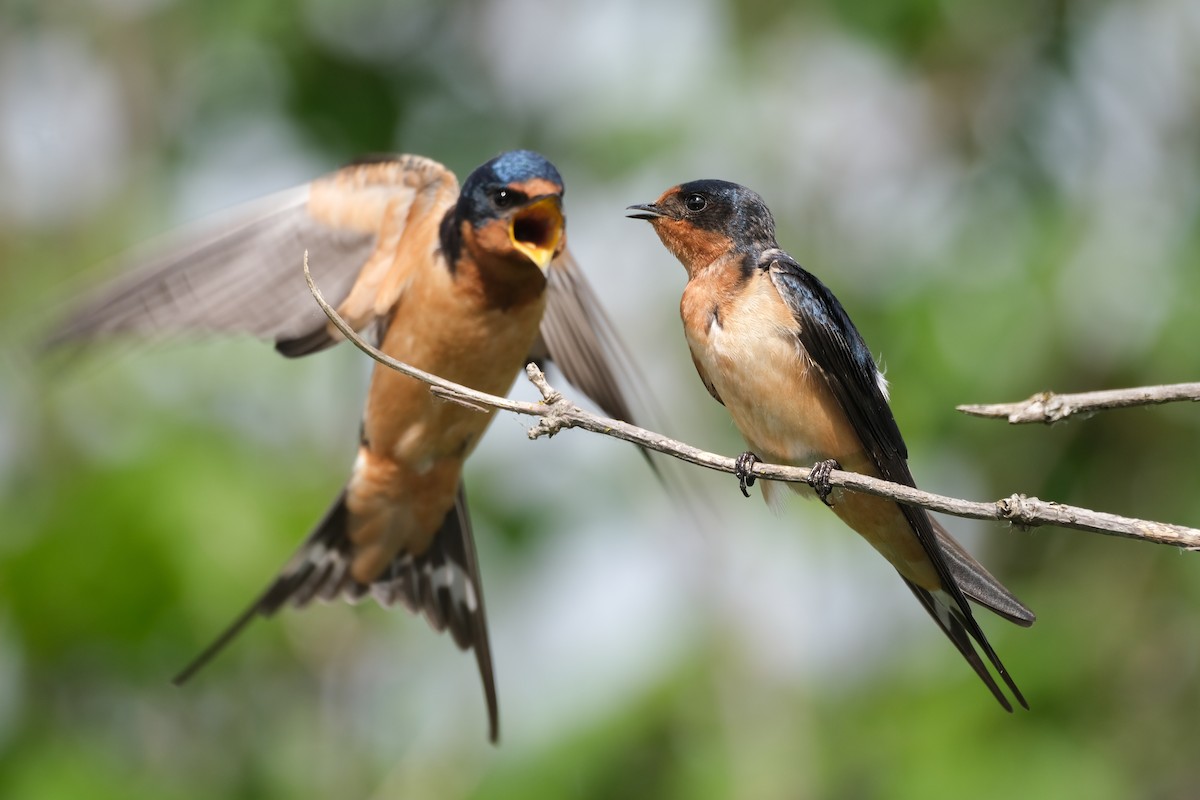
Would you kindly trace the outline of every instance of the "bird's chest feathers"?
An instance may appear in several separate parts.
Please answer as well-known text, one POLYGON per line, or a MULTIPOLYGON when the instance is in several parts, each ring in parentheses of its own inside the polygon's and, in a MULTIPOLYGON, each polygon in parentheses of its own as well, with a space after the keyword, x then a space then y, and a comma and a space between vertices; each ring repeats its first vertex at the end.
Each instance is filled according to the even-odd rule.
POLYGON ((757 274, 734 288, 698 276, 688 285, 681 306, 687 340, 702 378, 714 388, 753 451, 763 460, 807 466, 826 458, 842 458, 859 445, 820 369, 811 361, 798 340, 799 325, 765 273, 757 274))
MULTIPOLYGON (((496 395, 506 395, 529 352, 545 308, 544 293, 521 305, 497 308, 481 302, 476 294, 456 290, 450 275, 444 280, 416 281, 400 300, 381 349, 393 357, 454 382, 496 395)), ((443 458, 463 459, 473 448, 492 416, 432 397, 423 383, 377 366, 369 396, 365 427, 371 449, 387 453, 421 471, 443 458)))

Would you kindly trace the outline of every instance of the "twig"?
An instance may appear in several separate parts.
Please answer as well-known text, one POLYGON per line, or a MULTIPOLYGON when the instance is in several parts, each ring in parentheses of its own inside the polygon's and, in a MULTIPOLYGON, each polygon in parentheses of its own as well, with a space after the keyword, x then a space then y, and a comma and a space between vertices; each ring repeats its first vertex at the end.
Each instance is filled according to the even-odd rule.
MULTIPOLYGON (((410 366, 388 356, 364 341, 325 300, 309 273, 306 252, 304 266, 306 281, 315 299, 338 330, 358 348, 379 363, 430 385, 430 391, 438 397, 477 409, 498 409, 540 418, 527 434, 532 440, 573 427, 616 438, 710 469, 731 474, 735 469, 735 459, 712 453, 622 421, 603 417, 581 409, 548 384, 542 371, 531 362, 525 373, 544 398, 538 403, 516 401, 471 389, 410 366)), ((1200 550, 1200 530, 1178 525, 1128 518, 1015 494, 992 503, 968 501, 939 495, 852 472, 833 470, 829 474, 828 484, 962 517, 1009 522, 1024 529, 1049 525, 1142 540, 1192 550, 1200 550)), ((757 478, 806 484, 812 469, 755 462, 749 471, 757 478)))
POLYGON ((1007 419, 1010 424, 1036 423, 1053 424, 1076 414, 1090 414, 1097 411, 1182 401, 1200 401, 1200 383, 1176 384, 1070 394, 1058 394, 1048 391, 1036 394, 1022 402, 1001 404, 961 405, 956 408, 961 412, 978 417, 1007 419))

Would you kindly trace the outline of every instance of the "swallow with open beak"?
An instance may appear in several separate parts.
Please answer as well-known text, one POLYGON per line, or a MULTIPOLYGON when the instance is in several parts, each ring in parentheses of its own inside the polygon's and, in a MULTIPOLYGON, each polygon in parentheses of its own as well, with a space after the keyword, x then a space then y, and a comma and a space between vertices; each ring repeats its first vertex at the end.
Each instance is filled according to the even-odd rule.
MULTIPOLYGON (((887 384, 861 336, 835 295, 777 244, 773 217, 761 197, 743 186, 719 180, 700 180, 672 187, 653 203, 631 206, 629 216, 649 222, 667 249, 683 264, 689 278, 680 303, 685 334, 698 374, 712 397, 725 406, 751 449, 737 459, 742 492, 755 481, 748 471, 759 457, 771 463, 814 467, 811 485, 791 484, 799 493, 815 494, 891 563, 914 595, 1006 710, 1013 708, 975 649, 973 638, 1017 701, 1029 707, 973 615, 968 599, 1021 626, 1031 625, 1036 616, 967 553, 925 509, 866 494, 830 489, 828 474, 835 467, 915 487, 908 465, 906 447, 889 405, 887 384)), ((763 493, 767 499, 775 484, 764 480, 763 493)))
MULTIPOLYGON (((341 339, 309 294, 301 268, 306 249, 316 283, 353 328, 373 333, 382 351, 401 361, 484 392, 504 395, 526 362, 551 358, 573 384, 614 417, 630 419, 619 372, 629 363, 608 321, 566 247, 562 178, 550 161, 531 151, 510 151, 475 169, 460 189, 455 174, 431 159, 406 154, 360 162, 235 212, 235 221, 205 235, 186 236, 81 303, 48 341, 53 345, 125 334, 159 337, 183 333, 242 332, 274 341, 275 349, 288 358, 312 354, 341 339)), ((184 683, 257 616, 270 616, 285 605, 371 596, 385 606, 400 602, 475 653, 487 703, 490 738, 498 739, 497 701, 482 589, 462 479, 462 468, 494 414, 435 399, 420 381, 376 365, 366 400, 357 455, 348 482, 298 551, 260 596, 174 680, 184 683)))

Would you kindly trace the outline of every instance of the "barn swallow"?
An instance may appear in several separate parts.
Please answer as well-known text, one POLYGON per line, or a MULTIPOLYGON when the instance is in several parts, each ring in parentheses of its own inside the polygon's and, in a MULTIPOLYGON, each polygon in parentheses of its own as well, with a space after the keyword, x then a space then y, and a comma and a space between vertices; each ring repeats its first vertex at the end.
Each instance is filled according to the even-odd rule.
MULTIPOLYGON (((455 175, 436 161, 413 155, 371 158, 234 212, 235 221, 213 232, 184 237, 83 302, 48 340, 51 345, 123 334, 159 337, 183 333, 247 333, 274 341, 275 350, 287 357, 305 356, 331 346, 342 338, 310 297, 300 265, 306 249, 317 284, 354 329, 372 332, 382 350, 398 360, 484 392, 505 395, 526 361, 552 358, 571 382, 615 418, 630 419, 619 373, 626 357, 594 295, 567 249, 561 175, 547 159, 530 151, 510 151, 475 169, 460 189, 455 175)), ((425 384, 378 365, 372 373, 356 456, 348 483, 293 557, 259 597, 174 680, 180 685, 219 652, 255 617, 272 615, 285 605, 371 596, 385 607, 400 602, 438 631, 449 630, 459 648, 474 650, 486 697, 491 741, 498 737, 497 700, 482 588, 462 479, 462 467, 494 415, 433 398, 425 384)))
MULTIPOLYGON (((685 334, 697 372, 713 398, 725 405, 750 448, 736 462, 743 492, 754 481, 747 471, 760 456, 770 463, 815 467, 810 485, 790 484, 800 494, 816 495, 892 564, 914 595, 1006 710, 1013 708, 976 651, 973 637, 1017 701, 1027 709, 1028 705, 974 618, 968 598, 1016 624, 1029 627, 1036 617, 960 546, 926 510, 865 494, 832 489, 827 482, 830 469, 839 468, 915 487, 907 461, 907 449, 889 405, 887 384, 865 342, 832 292, 777 245, 773 217, 759 194, 734 183, 702 179, 670 188, 654 203, 631 206, 629 216, 649 221, 664 245, 684 265, 689 278, 680 303, 685 334)), ((763 494, 768 499, 774 484, 764 481, 763 494)))

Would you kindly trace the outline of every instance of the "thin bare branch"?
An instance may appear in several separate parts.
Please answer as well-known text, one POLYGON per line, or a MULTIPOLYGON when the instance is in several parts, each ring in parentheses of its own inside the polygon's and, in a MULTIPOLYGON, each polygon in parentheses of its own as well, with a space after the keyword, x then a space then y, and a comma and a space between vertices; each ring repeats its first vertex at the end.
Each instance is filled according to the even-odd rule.
MULTIPOLYGON (((479 409, 498 409, 540 418, 528 432, 530 440, 551 435, 571 427, 617 438, 699 466, 733 474, 736 459, 711 453, 645 429, 584 411, 551 386, 540 369, 532 363, 526 367, 527 376, 542 395, 541 403, 520 402, 482 392, 446 380, 393 359, 364 341, 326 301, 310 276, 306 252, 304 267, 308 287, 325 313, 346 338, 375 361, 430 385, 430 392, 446 400, 479 409)), ((1015 494, 994 502, 974 502, 939 495, 852 472, 832 470, 828 479, 832 486, 870 494, 961 517, 1008 522, 1023 529, 1049 525, 1142 540, 1192 550, 1200 550, 1200 530, 1172 524, 1129 518, 1015 494)), ((757 478, 796 483, 807 483, 812 469, 808 468, 756 463, 749 470, 757 478)))
POLYGON ((961 405, 956 408, 961 412, 978 417, 1006 419, 1010 424, 1041 423, 1050 425, 1076 415, 1089 415, 1097 411, 1183 401, 1200 401, 1200 383, 1185 383, 1070 394, 1058 394, 1048 391, 1039 393, 1021 402, 1000 404, 961 405))

